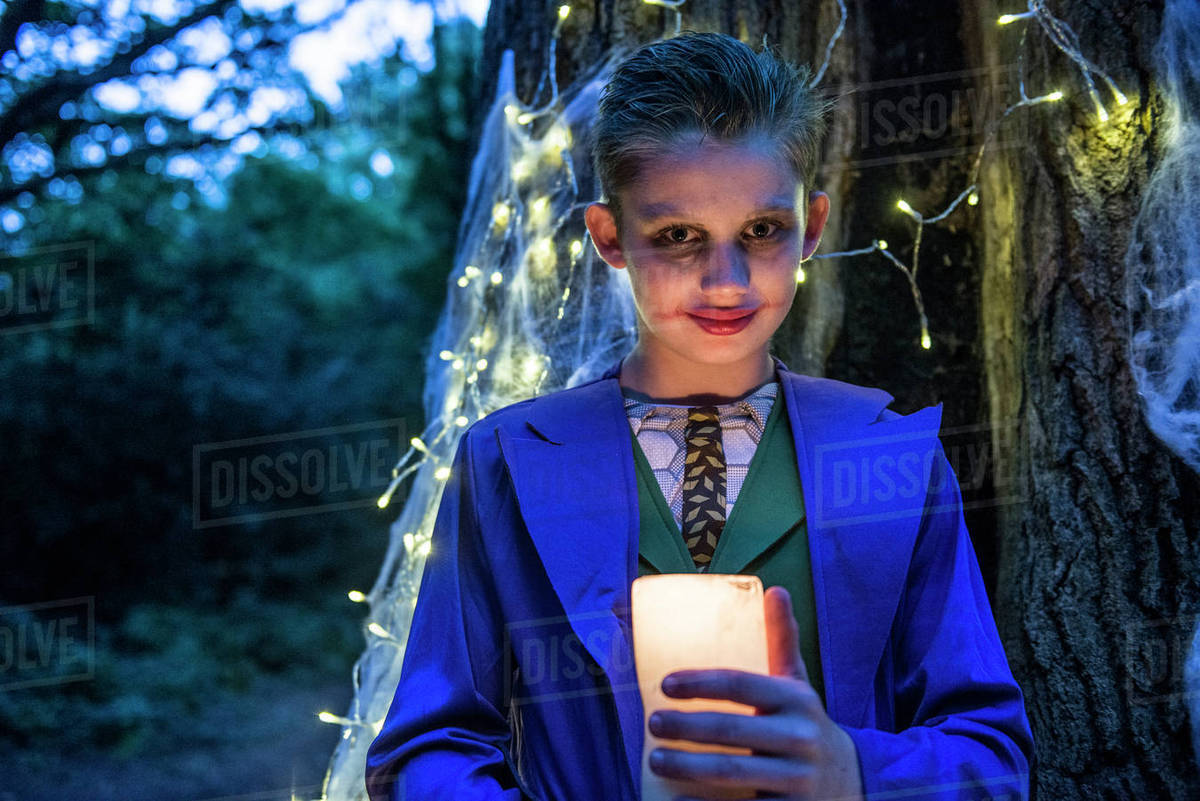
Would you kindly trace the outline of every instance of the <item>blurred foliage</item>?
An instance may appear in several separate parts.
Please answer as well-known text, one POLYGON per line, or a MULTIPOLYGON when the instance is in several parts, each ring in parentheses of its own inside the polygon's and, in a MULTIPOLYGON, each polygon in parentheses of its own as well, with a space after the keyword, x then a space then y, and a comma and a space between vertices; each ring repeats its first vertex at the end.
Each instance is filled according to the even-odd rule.
POLYGON ((48 187, 56 177, 67 175, 72 181, 116 167, 156 170, 166 156, 227 144, 235 135, 257 136, 278 130, 297 130, 327 109, 286 61, 289 48, 300 35, 326 30, 352 5, 314 22, 302 21, 294 3, 249 12, 236 0, 214 0, 198 3, 125 3, 117 1, 8 0, 0 6, 0 178, 0 203, 12 200, 21 192, 48 187))
MULTIPOLYGON (((355 69, 344 86, 345 111, 315 116, 305 127, 266 135, 227 178, 205 170, 191 177, 169 178, 158 161, 110 160, 103 169, 76 171, 13 196, 25 224, 7 240, 10 252, 65 243, 90 243, 95 253, 95 320, 89 324, 0 334, 0 507, 5 510, 0 549, 0 605, 95 596, 97 679, 39 691, 0 691, 0 741, 111 747, 128 756, 215 693, 246 689, 256 674, 295 670, 344 677, 361 649, 362 608, 346 601, 346 589, 371 586, 398 506, 319 513, 197 530, 193 526, 193 450, 207 443, 398 418, 415 434, 425 425, 420 405, 424 354, 445 294, 467 182, 469 110, 481 33, 465 20, 434 29, 435 68, 423 74, 397 54, 355 69)), ((196 150, 202 166, 221 155, 212 143, 196 150)))

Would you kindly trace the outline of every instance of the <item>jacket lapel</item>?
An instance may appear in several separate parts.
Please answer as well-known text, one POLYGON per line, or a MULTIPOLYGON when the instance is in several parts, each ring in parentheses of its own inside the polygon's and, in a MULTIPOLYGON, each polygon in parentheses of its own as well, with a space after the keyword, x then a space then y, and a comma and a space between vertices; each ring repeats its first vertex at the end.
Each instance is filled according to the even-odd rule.
POLYGON ((643 732, 643 715, 632 655, 629 613, 630 584, 636 575, 638 523, 630 498, 637 498, 627 419, 616 381, 602 380, 575 388, 571 393, 546 395, 530 404, 524 436, 497 428, 501 452, 511 477, 519 509, 552 586, 575 634, 605 673, 611 687, 624 740, 631 792, 639 781, 643 732))
POLYGON ((844 725, 862 727, 867 718, 875 677, 902 593, 922 514, 930 464, 941 417, 941 404, 901 417, 879 418, 892 396, 884 391, 786 372, 782 383, 791 420, 806 511, 818 625, 819 645, 829 716, 844 725))

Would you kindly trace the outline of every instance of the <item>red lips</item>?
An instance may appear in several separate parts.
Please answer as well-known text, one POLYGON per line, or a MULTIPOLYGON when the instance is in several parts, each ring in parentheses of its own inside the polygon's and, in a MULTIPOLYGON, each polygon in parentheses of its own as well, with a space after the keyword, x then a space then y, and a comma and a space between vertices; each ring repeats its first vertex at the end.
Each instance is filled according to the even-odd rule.
POLYGON ((710 334, 722 336, 736 334, 749 325, 757 310, 744 308, 734 309, 722 309, 710 308, 702 311, 689 313, 689 315, 701 329, 710 334))

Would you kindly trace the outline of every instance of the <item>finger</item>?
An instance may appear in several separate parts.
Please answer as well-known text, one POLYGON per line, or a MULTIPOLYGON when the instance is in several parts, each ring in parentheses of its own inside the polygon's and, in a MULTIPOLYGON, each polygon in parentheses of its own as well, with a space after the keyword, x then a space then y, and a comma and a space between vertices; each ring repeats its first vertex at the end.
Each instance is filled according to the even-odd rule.
POLYGON ((699 697, 729 700, 755 707, 763 714, 786 710, 807 712, 815 692, 809 684, 797 681, 793 677, 773 676, 733 669, 718 668, 714 669, 688 669, 675 671, 663 679, 662 688, 665 695, 674 698, 690 698, 699 697))
POLYGON ((764 607, 768 640, 768 659, 771 675, 796 677, 808 683, 808 674, 799 648, 799 630, 788 591, 781 586, 771 586, 764 594, 764 607))
POLYGON ((821 748, 819 725, 803 715, 752 715, 716 712, 686 712, 675 710, 658 710, 649 717, 649 730, 655 737, 665 740, 686 740, 694 742, 747 748, 762 755, 788 756, 812 761, 818 756, 821 748))
POLYGON ((656 748, 651 752, 650 763, 651 770, 658 775, 679 780, 705 782, 722 787, 787 793, 806 786, 811 786, 814 770, 811 766, 772 756, 690 752, 666 748, 656 748))

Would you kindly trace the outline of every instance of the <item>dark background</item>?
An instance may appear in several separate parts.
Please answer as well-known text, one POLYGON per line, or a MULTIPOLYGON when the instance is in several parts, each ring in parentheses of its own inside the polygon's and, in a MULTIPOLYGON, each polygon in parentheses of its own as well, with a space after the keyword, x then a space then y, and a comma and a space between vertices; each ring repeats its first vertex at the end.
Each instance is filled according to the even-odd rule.
MULTIPOLYGON (((344 107, 328 108, 285 63, 284 48, 306 26, 289 9, 251 16, 234 3, 213 3, 169 24, 147 16, 140 36, 125 36, 109 67, 85 69, 15 54, 17 31, 36 29, 51 37, 120 23, 71 3, 13 3, 0 10, 0 145, 5 147, 0 176, 0 273, 29 276, 54 246, 93 260, 90 291, 82 267, 72 273, 92 304, 90 320, 68 310, 0 315, 0 630, 0 799, 202 799, 261 791, 255 798, 315 797, 341 729, 317 720, 320 709, 343 714, 351 697, 351 666, 362 650, 365 607, 349 601, 346 591, 371 588, 402 498, 385 511, 373 504, 379 488, 360 483, 356 506, 341 509, 333 480, 299 507, 274 500, 196 518, 209 487, 209 445, 328 429, 315 446, 360 449, 371 443, 361 425, 390 421, 386 466, 422 427, 423 354, 443 300, 466 183, 470 90, 474 86, 481 31, 464 18, 440 20, 431 42, 437 66, 420 70, 403 49, 357 68, 343 84, 344 107), (134 111, 116 112, 96 102, 93 87, 110 78, 178 74, 191 59, 177 32, 189 25, 219 24, 239 43, 226 59, 236 72, 212 96, 244 109, 253 86, 297 86, 297 99, 260 125, 261 141, 228 177, 167 175, 170 157, 190 153, 207 169, 231 148, 229 141, 197 134, 144 99, 134 111), (81 616, 73 633, 95 658, 89 678, 77 681, 69 665, 20 663, 37 645, 10 639, 46 628, 74 608, 81 616), (55 153, 46 172, 21 175, 17 145, 34 142, 55 153), (89 144, 104 154, 99 165, 80 159, 89 144), (379 151, 393 163, 392 171, 371 169, 379 151), (163 50, 175 53, 176 66, 163 69, 163 50)), ((263 450, 235 445, 216 449, 232 463, 263 450)))

